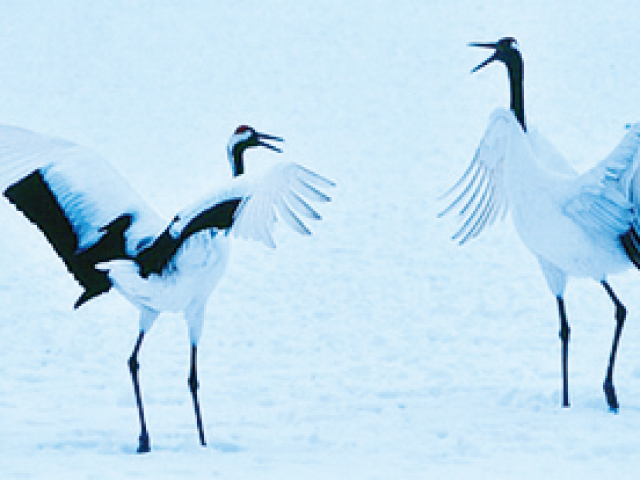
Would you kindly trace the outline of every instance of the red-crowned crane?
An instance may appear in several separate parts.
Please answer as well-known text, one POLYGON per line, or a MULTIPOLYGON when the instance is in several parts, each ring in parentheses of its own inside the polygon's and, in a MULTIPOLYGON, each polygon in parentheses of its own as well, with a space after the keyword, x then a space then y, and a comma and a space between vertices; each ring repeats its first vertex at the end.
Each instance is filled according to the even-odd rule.
POLYGON ((588 277, 600 282, 615 305, 616 327, 604 384, 605 397, 610 409, 617 413, 619 406, 612 379, 618 346, 627 311, 607 281, 607 275, 623 271, 634 265, 640 269, 640 179, 638 172, 640 157, 640 123, 631 126, 619 144, 607 157, 586 173, 578 174, 547 139, 525 124, 523 89, 523 61, 514 38, 504 38, 495 43, 473 43, 469 45, 494 50, 493 55, 475 68, 474 72, 497 60, 506 65, 510 83, 510 110, 498 108, 491 116, 487 130, 468 169, 448 193, 459 192, 451 204, 440 216, 457 209, 463 223, 453 238, 462 244, 475 237, 509 210, 519 237, 536 257, 549 288, 557 300, 560 322, 562 385, 562 407, 569 407, 568 380, 568 346, 570 331, 563 298, 568 276, 588 277))
POLYGON ((200 444, 206 445, 197 391, 197 347, 202 331, 206 301, 225 271, 229 256, 231 236, 256 240, 275 248, 271 232, 278 216, 300 234, 311 234, 302 219, 321 219, 306 200, 325 202, 331 200, 321 189, 334 186, 333 182, 295 163, 278 164, 268 169, 262 177, 253 180, 244 175, 244 152, 251 147, 264 147, 277 152, 282 150, 268 142, 283 139, 257 132, 251 127, 243 125, 236 129, 227 146, 233 177, 226 188, 213 192, 176 215, 168 224, 159 217, 112 166, 92 151, 65 140, 51 138, 14 126, 0 126, 0 184, 5 196, 32 222, 39 228, 84 290, 76 303, 75 308, 114 287, 140 311, 138 337, 129 362, 141 428, 138 452, 149 452, 150 446, 138 376, 139 365, 137 359, 143 338, 162 311, 184 311, 191 346, 188 384, 193 401, 200 444))

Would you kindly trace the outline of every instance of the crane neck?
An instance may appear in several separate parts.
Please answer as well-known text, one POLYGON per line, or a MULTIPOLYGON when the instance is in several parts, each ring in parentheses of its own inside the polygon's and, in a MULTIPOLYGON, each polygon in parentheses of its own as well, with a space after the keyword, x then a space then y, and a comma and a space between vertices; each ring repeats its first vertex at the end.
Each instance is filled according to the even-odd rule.
POLYGON ((525 121, 524 108, 523 77, 523 62, 519 53, 508 60, 511 60, 506 63, 508 71, 510 86, 510 108, 514 113, 518 121, 525 132, 527 130, 525 121))
POLYGON ((246 148, 240 143, 236 143, 232 148, 228 150, 228 155, 232 170, 233 177, 238 177, 244 173, 244 162, 243 155, 246 148))

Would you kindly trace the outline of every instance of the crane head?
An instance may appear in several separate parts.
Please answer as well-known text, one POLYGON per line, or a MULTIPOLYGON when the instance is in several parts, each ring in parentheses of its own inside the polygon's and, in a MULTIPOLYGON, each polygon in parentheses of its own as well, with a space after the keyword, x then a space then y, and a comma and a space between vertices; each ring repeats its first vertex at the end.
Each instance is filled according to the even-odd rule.
POLYGON ((229 142, 229 150, 231 151, 239 147, 242 151, 248 148, 257 147, 264 147, 280 153, 283 151, 279 148, 264 141, 266 140, 282 142, 282 138, 258 132, 252 127, 245 125, 240 125, 234 132, 229 142))
POLYGON ((472 74, 496 60, 504 63, 505 65, 510 66, 514 61, 519 60, 521 61, 521 57, 518 48, 518 43, 514 37, 505 37, 494 43, 470 43, 469 46, 492 49, 494 50, 493 55, 472 70, 472 74))
POLYGON ((236 129, 231 137, 227 146, 228 155, 233 171, 234 176, 241 175, 244 171, 243 152, 249 148, 262 147, 281 153, 282 149, 265 141, 273 141, 280 142, 284 141, 282 138, 258 132, 252 127, 245 125, 241 125, 236 129))

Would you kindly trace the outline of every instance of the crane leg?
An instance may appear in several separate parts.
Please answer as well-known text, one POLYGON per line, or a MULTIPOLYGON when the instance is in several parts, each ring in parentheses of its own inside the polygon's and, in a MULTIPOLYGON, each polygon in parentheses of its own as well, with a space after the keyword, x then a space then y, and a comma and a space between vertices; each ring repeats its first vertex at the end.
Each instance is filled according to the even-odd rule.
POLYGON ((568 347, 570 336, 570 328, 568 322, 563 298, 559 296, 557 298, 560 320, 560 330, 559 334, 561 341, 561 363, 563 383, 563 392, 562 407, 569 407, 568 380, 568 347))
POLYGON ((188 379, 188 383, 194 405, 196 419, 200 442, 202 446, 206 446, 206 443, 204 433, 200 408, 197 392, 199 385, 197 378, 197 346, 192 344, 191 355, 191 361, 190 374, 188 379))
POLYGON ((145 333, 145 332, 141 330, 131 356, 128 362, 133 384, 139 416, 141 428, 141 433, 139 439, 138 453, 146 453, 150 451, 150 442, 145 420, 142 400, 138 377, 139 364, 137 360, 138 353, 142 343, 145 333))
POLYGON ((626 309, 617 297, 610 286, 605 280, 601 282, 616 307, 616 327, 613 340, 609 363, 603 387, 609 408, 614 412, 618 412, 619 406, 613 383, 613 372, 618 348, 619 342, 626 317, 626 309))

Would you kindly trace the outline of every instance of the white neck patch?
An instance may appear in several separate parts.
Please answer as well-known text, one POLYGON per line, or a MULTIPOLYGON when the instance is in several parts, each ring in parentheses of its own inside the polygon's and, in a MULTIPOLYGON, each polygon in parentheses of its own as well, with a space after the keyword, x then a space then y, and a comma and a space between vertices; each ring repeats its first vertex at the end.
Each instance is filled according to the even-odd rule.
POLYGON ((253 132, 251 130, 247 130, 239 134, 235 133, 230 137, 227 145, 227 149, 229 157, 232 161, 233 150, 236 145, 241 142, 248 140, 252 136, 253 132))

